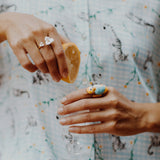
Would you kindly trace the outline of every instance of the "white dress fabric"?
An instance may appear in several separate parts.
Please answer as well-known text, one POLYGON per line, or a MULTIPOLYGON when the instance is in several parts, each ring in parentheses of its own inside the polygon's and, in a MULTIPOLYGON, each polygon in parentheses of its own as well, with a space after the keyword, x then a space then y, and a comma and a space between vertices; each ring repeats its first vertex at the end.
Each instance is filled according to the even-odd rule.
POLYGON ((49 74, 44 74, 39 71, 31 73, 22 68, 7 42, 0 43, 0 160, 156 160, 160 159, 160 135, 155 133, 146 133, 133 136, 121 137, 108 134, 96 134, 80 135, 68 133, 66 127, 62 127, 58 121, 57 109, 60 105, 59 101, 64 96, 74 90, 87 87, 90 84, 103 84, 114 87, 130 100, 142 103, 152 103, 160 101, 160 9, 160 0, 154 0, 151 1, 141 0, 45 0, 0 0, 0 13, 10 11, 32 14, 37 17, 55 26, 58 32, 77 44, 81 52, 81 62, 80 69, 77 80, 74 84, 68 84, 64 82, 57 83, 52 80, 49 74))

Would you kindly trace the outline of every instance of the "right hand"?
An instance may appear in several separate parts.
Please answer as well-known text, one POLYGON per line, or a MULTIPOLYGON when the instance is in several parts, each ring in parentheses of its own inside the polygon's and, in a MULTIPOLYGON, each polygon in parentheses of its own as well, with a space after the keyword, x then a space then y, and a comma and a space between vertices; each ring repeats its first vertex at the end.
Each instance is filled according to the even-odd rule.
POLYGON ((2 17, 3 16, 5 17, 6 27, 5 32, 5 36, 14 52, 20 63, 25 69, 31 72, 33 72, 37 70, 38 69, 44 73, 50 73, 51 76, 54 81, 59 82, 62 77, 66 78, 68 74, 68 69, 66 60, 63 48, 61 43, 64 43, 66 40, 61 37, 57 32, 55 28, 50 24, 39 19, 31 15, 19 13, 13 13, 9 12, 7 13, 3 13, 2 17), (39 47, 40 42, 46 43, 44 41, 45 36, 48 36, 54 39, 54 41, 51 45, 40 48, 39 47), (27 55, 28 54, 29 54, 34 63, 34 64, 30 61, 27 55))

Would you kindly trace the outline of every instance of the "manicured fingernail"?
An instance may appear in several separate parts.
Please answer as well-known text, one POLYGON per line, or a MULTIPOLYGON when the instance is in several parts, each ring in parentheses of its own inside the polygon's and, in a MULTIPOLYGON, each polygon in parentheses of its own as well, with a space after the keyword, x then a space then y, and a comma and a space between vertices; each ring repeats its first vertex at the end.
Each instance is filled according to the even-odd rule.
POLYGON ((65 118, 62 118, 62 120, 61 118, 59 122, 63 125, 66 124, 67 120, 65 118))
POLYGON ((57 82, 59 81, 59 78, 55 77, 52 78, 52 79, 57 82))
POLYGON ((57 109, 59 110, 58 111, 57 110, 58 114, 62 114, 63 112, 63 108, 62 107, 57 109))
POLYGON ((67 78, 68 74, 69 73, 65 72, 63 74, 63 78, 67 78))
POLYGON ((59 82, 59 80, 60 79, 56 78, 56 82, 59 82))
POLYGON ((56 81, 59 82, 61 78, 59 75, 56 77, 56 81))
POLYGON ((63 97, 61 101, 61 103, 63 103, 68 99, 65 97, 63 97))
POLYGON ((69 128, 69 131, 72 132, 77 132, 78 130, 78 128, 76 127, 73 127, 69 128))
POLYGON ((59 81, 61 78, 62 78, 60 74, 58 74, 59 81))
POLYGON ((52 78, 54 81, 59 82, 61 79, 61 77, 58 73, 57 75, 53 75, 52 78))

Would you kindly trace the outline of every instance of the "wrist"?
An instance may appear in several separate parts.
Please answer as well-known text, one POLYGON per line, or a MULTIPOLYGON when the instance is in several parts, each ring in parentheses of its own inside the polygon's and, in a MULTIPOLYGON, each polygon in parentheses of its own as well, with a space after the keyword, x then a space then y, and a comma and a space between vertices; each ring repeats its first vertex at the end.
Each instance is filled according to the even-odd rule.
POLYGON ((145 132, 159 132, 160 134, 160 103, 147 103, 143 104, 140 105, 143 105, 145 110, 144 123, 145 132))

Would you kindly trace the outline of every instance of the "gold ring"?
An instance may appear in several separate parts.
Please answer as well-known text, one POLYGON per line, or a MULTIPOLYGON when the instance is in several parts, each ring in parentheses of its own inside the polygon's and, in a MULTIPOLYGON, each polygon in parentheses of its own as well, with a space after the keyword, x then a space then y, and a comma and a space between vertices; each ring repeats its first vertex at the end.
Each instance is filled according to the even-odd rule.
POLYGON ((92 95, 92 97, 101 97, 107 93, 108 89, 105 85, 101 84, 102 85, 94 85, 87 88, 86 90, 88 94, 92 95))

